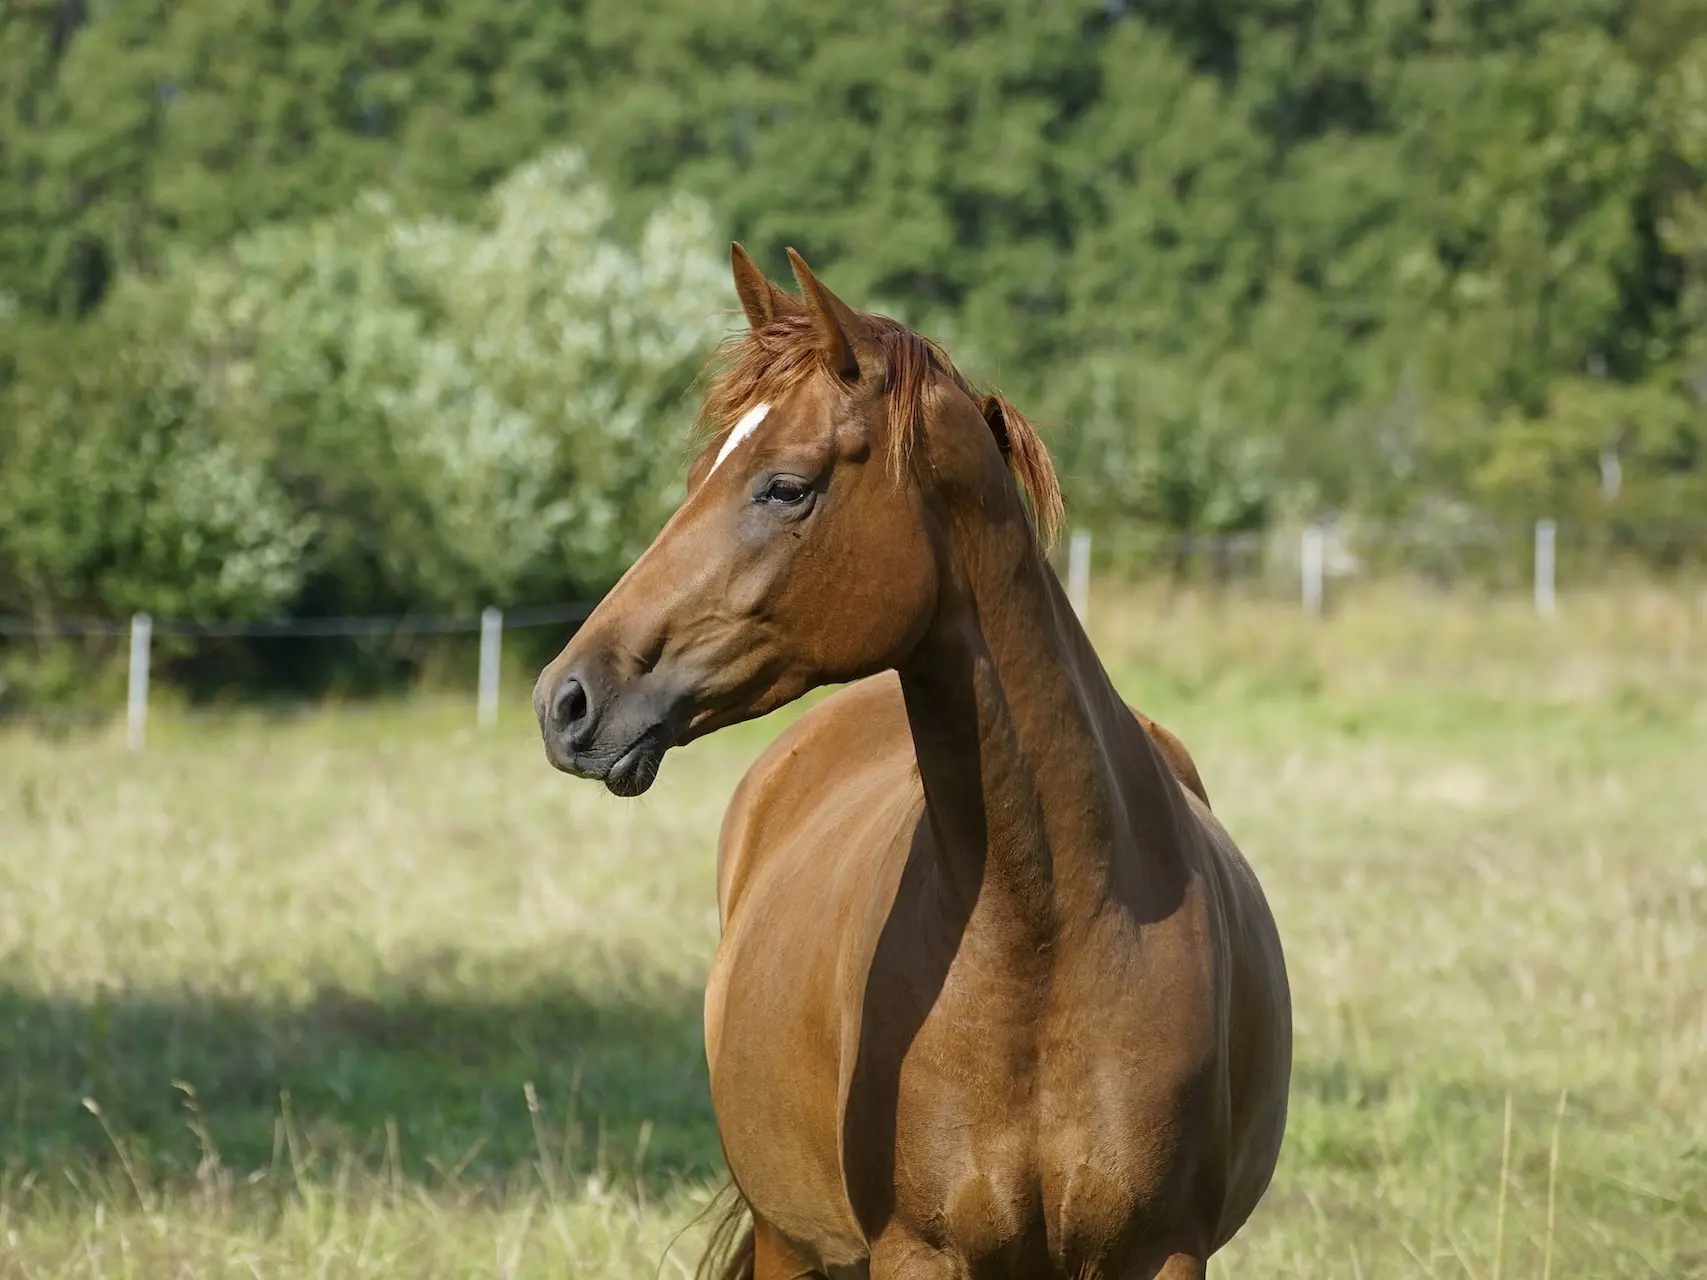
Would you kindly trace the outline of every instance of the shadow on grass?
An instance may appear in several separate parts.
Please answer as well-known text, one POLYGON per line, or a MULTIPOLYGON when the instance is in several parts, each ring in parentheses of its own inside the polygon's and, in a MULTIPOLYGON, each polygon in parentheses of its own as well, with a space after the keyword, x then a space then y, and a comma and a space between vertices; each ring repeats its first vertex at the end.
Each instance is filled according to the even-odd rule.
POLYGON ((210 1141, 224 1166, 240 1174, 313 1162, 323 1168, 353 1159, 375 1170, 397 1165, 406 1178, 502 1181, 546 1154, 555 1172, 602 1175, 653 1190, 718 1173, 722 1160, 709 1104, 702 1044, 700 992, 682 985, 635 996, 594 997, 571 989, 509 992, 493 1000, 435 993, 425 980, 363 994, 328 985, 300 1004, 274 1006, 200 995, 120 994, 96 1003, 47 998, 0 986, 0 1169, 44 1182, 67 1170, 120 1172, 121 1154, 164 1183, 195 1174, 210 1141))

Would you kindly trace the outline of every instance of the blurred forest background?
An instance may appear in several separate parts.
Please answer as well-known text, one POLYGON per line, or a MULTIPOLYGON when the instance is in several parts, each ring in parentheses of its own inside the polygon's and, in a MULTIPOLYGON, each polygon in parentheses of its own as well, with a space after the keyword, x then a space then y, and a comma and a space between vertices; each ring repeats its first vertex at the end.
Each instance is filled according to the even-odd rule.
MULTIPOLYGON (((615 579, 676 502, 697 371, 734 318, 725 254, 733 237, 786 279, 783 246, 796 245, 845 298, 915 323, 1047 425, 1077 524, 1196 534, 1256 533, 1334 515, 1422 532, 1525 527, 1539 516, 1618 540, 1656 566, 1707 549, 1707 7, 1695 0, 798 0, 224 0, 10 0, 0 11, 0 614, 39 623, 136 611, 199 619, 478 609, 481 605, 589 598, 615 579)), ((12 687, 51 687, 42 646, 11 644, 12 687)))

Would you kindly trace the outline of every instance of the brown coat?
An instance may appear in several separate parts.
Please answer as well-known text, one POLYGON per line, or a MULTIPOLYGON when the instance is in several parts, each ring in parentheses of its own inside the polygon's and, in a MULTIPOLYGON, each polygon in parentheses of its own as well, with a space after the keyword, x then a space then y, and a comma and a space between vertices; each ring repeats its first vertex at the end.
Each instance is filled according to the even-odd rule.
POLYGON ((707 402, 715 437, 692 469, 683 507, 539 681, 535 701, 552 763, 629 795, 650 787, 667 747, 772 709, 821 684, 855 681, 785 731, 745 776, 726 814, 719 850, 720 943, 706 991, 707 1050, 718 1130, 750 1225, 723 1265, 726 1278, 932 1280, 968 1277, 1193 1277, 1246 1220, 1269 1183, 1283 1136, 1291 1058, 1290 1000, 1279 938, 1256 878, 1214 815, 1186 748, 1120 699, 1066 600, 1036 537, 1060 517, 1053 473, 1033 429, 1000 397, 977 395, 938 351, 901 325, 849 309, 795 260, 803 301, 774 287, 736 249, 736 282, 752 327, 707 402))

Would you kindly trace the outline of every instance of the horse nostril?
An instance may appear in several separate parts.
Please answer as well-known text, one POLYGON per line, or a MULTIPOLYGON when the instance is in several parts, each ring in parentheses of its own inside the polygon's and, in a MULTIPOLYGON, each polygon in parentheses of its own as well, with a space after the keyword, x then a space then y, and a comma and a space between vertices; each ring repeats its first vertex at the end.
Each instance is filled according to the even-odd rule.
POLYGON ((572 742, 576 742, 591 722, 591 703, 583 684, 573 676, 565 679, 559 687, 553 702, 552 713, 553 721, 559 731, 567 735, 572 742))

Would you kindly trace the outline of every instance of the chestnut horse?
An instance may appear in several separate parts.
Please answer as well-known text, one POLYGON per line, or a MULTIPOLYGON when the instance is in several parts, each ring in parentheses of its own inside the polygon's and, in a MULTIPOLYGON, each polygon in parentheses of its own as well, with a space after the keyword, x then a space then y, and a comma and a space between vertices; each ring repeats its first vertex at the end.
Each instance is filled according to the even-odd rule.
POLYGON ((705 995, 706 1045, 716 1122, 735 1189, 705 1268, 730 1280, 1199 1277, 1264 1195, 1282 1145, 1291 1061, 1291 1003, 1278 931, 1254 875, 1212 812, 1185 748, 1122 701, 1075 616, 1044 553, 1062 514, 1057 479, 1035 431, 1002 397, 977 393, 936 346, 899 323, 850 308, 790 250, 799 297, 776 286, 734 245, 734 281, 748 321, 705 401, 709 440, 690 468, 683 504, 537 682, 534 700, 551 764, 629 797, 648 789, 668 748, 781 707, 817 686, 853 681, 785 730, 744 776, 725 815, 717 857, 721 936, 705 995))

